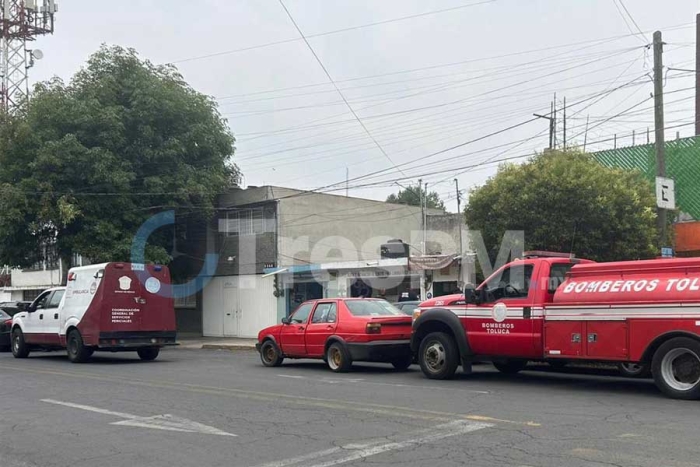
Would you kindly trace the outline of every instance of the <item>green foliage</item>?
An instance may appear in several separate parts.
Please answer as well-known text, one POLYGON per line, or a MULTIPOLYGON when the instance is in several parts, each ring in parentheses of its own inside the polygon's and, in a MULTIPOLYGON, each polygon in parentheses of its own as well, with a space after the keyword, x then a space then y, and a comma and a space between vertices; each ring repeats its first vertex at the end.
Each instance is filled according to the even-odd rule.
MULTIPOLYGON (((94 261, 128 261, 134 233, 148 217, 163 210, 176 209, 179 216, 204 222, 211 216, 216 195, 232 183, 237 175, 237 167, 231 163, 234 140, 212 99, 192 90, 173 66, 158 66, 140 59, 134 50, 103 46, 67 84, 57 78, 37 85, 31 101, 16 114, 0 121, 0 263, 25 267, 41 259, 42 244, 54 244, 63 259, 79 253, 94 261)), ((147 259, 167 263, 173 228, 162 230, 148 240, 147 259)))
POLYGON ((492 259, 497 255, 504 232, 508 230, 525 231, 525 250, 573 251, 579 257, 602 261, 651 258, 657 254, 658 235, 656 225, 655 195, 652 186, 639 172, 604 167, 585 154, 556 152, 540 155, 525 165, 505 165, 483 186, 472 191, 465 213, 467 224, 471 230, 480 230, 492 259))
MULTIPOLYGON (((425 192, 424 188, 417 184, 414 186, 410 185, 406 188, 402 190, 399 190, 398 194, 392 194, 387 197, 386 202, 396 204, 400 204, 416 206, 420 206, 421 195, 425 196, 425 192)), ((430 208, 440 209, 444 211, 445 207, 437 192, 433 191, 427 193, 427 207, 430 208)))

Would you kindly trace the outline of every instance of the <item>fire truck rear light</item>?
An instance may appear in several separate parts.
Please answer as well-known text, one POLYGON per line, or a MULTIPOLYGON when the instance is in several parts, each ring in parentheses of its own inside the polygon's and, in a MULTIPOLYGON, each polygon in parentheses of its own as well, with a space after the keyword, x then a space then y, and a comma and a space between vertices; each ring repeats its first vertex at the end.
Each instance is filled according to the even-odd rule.
POLYGON ((381 324, 379 323, 367 323, 366 329, 366 333, 369 334, 377 334, 381 333, 381 324))

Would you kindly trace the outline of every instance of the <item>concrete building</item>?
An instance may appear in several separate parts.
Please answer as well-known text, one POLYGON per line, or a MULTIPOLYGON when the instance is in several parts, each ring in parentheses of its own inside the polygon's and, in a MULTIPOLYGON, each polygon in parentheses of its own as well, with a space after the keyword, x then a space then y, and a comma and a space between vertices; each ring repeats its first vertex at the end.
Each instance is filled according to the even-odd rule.
POLYGON ((195 323, 201 311, 201 331, 206 336, 227 336, 254 337, 261 328, 276 323, 303 301, 314 298, 345 296, 380 296, 392 301, 408 290, 422 297, 451 293, 458 289, 460 256, 461 215, 446 214, 439 210, 428 210, 425 239, 420 207, 390 204, 378 201, 267 186, 233 190, 219 199, 217 217, 207 230, 207 252, 217 254, 218 264, 215 275, 202 278, 201 304, 190 310, 189 318, 179 309, 178 322, 195 323), (391 240, 400 240, 409 246, 410 257, 382 258, 381 247, 391 240), (419 261, 411 258, 424 257, 419 261))

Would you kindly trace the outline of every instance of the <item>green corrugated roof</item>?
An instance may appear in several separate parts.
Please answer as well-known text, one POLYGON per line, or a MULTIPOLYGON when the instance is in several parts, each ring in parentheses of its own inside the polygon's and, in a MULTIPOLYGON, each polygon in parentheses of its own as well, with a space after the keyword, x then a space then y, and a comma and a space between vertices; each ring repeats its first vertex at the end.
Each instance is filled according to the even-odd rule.
MULTIPOLYGON (((681 211, 691 215, 694 219, 700 219, 700 137, 691 137, 667 142, 666 147, 666 168, 667 176, 675 180, 677 206, 681 211)), ((655 181, 656 167, 655 149, 653 144, 602 151, 592 154, 598 161, 607 166, 631 169, 639 169, 650 181, 655 181)))

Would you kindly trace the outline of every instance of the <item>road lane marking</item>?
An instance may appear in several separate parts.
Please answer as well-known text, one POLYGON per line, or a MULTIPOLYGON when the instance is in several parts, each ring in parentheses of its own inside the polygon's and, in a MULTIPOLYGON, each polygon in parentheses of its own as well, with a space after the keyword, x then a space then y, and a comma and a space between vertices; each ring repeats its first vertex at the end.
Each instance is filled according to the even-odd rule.
POLYGON ((179 432, 207 434, 221 436, 225 436, 236 437, 237 435, 219 430, 219 429, 186 419, 168 414, 146 417, 119 412, 112 411, 96 407, 50 399, 41 399, 41 401, 46 403, 63 406, 126 419, 122 421, 110 423, 112 425, 137 427, 179 432))
POLYGON ((415 436, 403 441, 396 441, 383 444, 372 443, 366 444, 354 444, 346 445, 341 448, 335 448, 281 461, 265 464, 257 467, 286 467, 303 463, 304 467, 331 467, 359 460, 364 460, 370 457, 392 451, 401 450, 410 447, 434 442, 451 437, 462 435, 494 426, 486 423, 481 423, 459 420, 423 430, 419 436, 415 436), (332 456, 339 452, 349 452, 345 455, 316 464, 308 464, 307 461, 332 456))
MULTIPOLYGON (((28 373, 61 376, 69 378, 81 378, 89 380, 133 386, 176 390, 186 392, 235 397, 271 402, 286 402, 306 406, 328 408, 352 412, 370 413, 374 415, 387 415, 395 417, 446 422, 457 419, 469 419, 469 417, 482 417, 475 414, 459 414, 397 406, 375 404, 366 402, 346 401, 308 397, 287 394, 245 390, 234 388, 225 388, 164 381, 154 381, 127 379, 93 375, 80 372, 71 372, 52 370, 39 370, 0 364, 0 368, 28 373)), ((507 423, 532 427, 541 425, 531 421, 526 422, 509 420, 502 420, 507 423)))
POLYGON ((296 375, 277 374, 278 377, 291 379, 306 380, 325 383, 337 384, 338 382, 347 383, 357 383, 362 382, 363 384, 374 385, 378 385, 392 387, 402 387, 419 389, 440 390, 447 390, 456 391, 479 394, 491 394, 490 391, 464 389, 452 387, 447 387, 393 383, 384 383, 372 381, 368 381, 364 379, 344 378, 331 379, 325 378, 319 379, 296 375))

